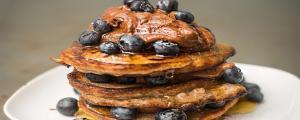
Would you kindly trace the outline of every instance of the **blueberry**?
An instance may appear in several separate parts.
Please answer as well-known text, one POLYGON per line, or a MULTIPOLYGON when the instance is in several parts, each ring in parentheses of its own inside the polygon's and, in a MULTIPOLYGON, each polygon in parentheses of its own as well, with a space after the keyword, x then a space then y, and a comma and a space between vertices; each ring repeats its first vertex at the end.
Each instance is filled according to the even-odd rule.
POLYGON ((94 21, 93 24, 94 30, 96 31, 101 35, 109 32, 112 31, 111 27, 106 21, 99 19, 98 19, 94 21))
POLYGON ((253 83, 245 82, 245 81, 240 84, 243 85, 247 90, 252 88, 256 88, 256 89, 260 90, 260 88, 257 84, 253 83))
POLYGON ((103 42, 105 43, 101 43, 99 48, 101 52, 108 54, 115 54, 119 52, 120 51, 119 47, 116 43, 112 42, 103 42))
POLYGON ((124 0, 123 3, 125 5, 130 6, 134 1, 138 1, 136 0, 124 0))
POLYGON ((130 6, 131 11, 146 12, 154 12, 154 8, 150 3, 145 1, 138 0, 133 2, 132 3, 130 6))
POLYGON ((159 2, 157 4, 157 8, 161 9, 162 10, 167 12, 176 11, 178 10, 178 1, 176 0, 159 0, 159 2))
POLYGON ((170 110, 165 110, 157 112, 155 115, 155 120, 187 120, 187 116, 184 111, 177 109, 168 109, 170 110))
POLYGON ((224 101, 220 102, 216 102, 207 104, 206 107, 209 108, 215 109, 218 108, 222 107, 227 103, 224 101))
POLYGON ((110 110, 110 111, 112 115, 113 116, 119 120, 133 120, 135 118, 137 111, 136 109, 133 109, 121 107, 112 107, 110 110))
POLYGON ((77 89, 73 88, 73 91, 78 95, 80 95, 80 93, 77 89))
POLYGON ((156 53, 160 55, 171 56, 178 55, 180 51, 178 46, 177 44, 166 41, 156 41, 153 45, 154 48, 156 53))
POLYGON ((141 51, 144 45, 144 41, 137 36, 128 35, 124 35, 120 38, 119 45, 122 51, 127 52, 137 52, 141 51))
POLYGON ((115 82, 123 84, 127 84, 134 83, 136 82, 136 78, 134 77, 117 77, 113 80, 115 80, 115 82))
POLYGON ((187 23, 192 23, 194 20, 194 15, 189 12, 185 11, 177 11, 176 13, 175 11, 175 16, 177 20, 179 20, 183 21, 187 23))
POLYGON ((146 82, 147 83, 153 85, 162 85, 167 83, 169 81, 163 76, 157 76, 153 77, 147 76, 148 77, 144 77, 144 79, 146 82))
POLYGON ((148 2, 148 0, 124 0, 123 3, 125 5, 129 6, 130 7, 133 2, 138 1, 143 1, 148 2))
POLYGON ((112 78, 112 76, 104 74, 103 75, 99 75, 91 73, 86 73, 87 80, 88 78, 91 82, 96 83, 105 83, 110 82, 110 81, 112 78))
POLYGON ((248 92, 248 94, 246 96, 247 99, 254 102, 261 103, 263 100, 264 96, 259 89, 255 88, 251 88, 247 90, 248 92))
POLYGON ((67 97, 69 98, 64 98, 60 100, 59 101, 56 106, 56 108, 58 111, 60 113, 66 116, 72 116, 77 112, 79 108, 77 102, 78 102, 75 98, 67 97))
POLYGON ((100 42, 99 34, 97 32, 93 31, 85 31, 80 35, 79 39, 79 43, 85 46, 90 46, 99 44, 100 42))
POLYGON ((232 67, 234 68, 230 68, 225 70, 224 71, 222 75, 223 80, 225 80, 227 82, 234 84, 240 83, 244 81, 243 74, 241 71, 241 69, 237 67, 232 67))

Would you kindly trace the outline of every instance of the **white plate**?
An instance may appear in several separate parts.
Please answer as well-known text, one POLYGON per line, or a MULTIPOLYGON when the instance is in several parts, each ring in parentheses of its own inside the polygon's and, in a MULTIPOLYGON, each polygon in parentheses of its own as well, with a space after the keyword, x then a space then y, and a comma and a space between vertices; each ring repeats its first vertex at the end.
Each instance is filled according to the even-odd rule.
MULTIPOLYGON (((55 110, 50 109, 54 109, 58 100, 65 97, 77 97, 68 83, 66 76, 67 73, 71 72, 71 70, 61 66, 52 69, 37 77, 22 87, 10 97, 4 106, 4 111, 7 116, 11 119, 16 120, 71 120, 75 118, 70 117, 66 117, 61 115, 55 110)), ((265 96, 264 102, 258 106, 257 110, 251 113, 240 115, 233 116, 228 119, 232 120, 279 120, 300 120, 300 94, 297 93, 300 91, 300 83, 299 78, 293 75, 283 71, 277 69, 260 66, 243 64, 236 64, 241 68, 245 75, 248 81, 256 83, 260 85, 265 96)))

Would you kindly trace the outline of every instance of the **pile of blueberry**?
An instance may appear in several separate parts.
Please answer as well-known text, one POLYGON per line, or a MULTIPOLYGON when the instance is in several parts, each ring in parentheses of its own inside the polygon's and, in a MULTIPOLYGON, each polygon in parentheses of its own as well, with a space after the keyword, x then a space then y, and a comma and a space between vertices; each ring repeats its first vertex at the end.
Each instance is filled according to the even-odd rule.
MULTIPOLYGON (((100 75, 91 73, 87 73, 86 75, 85 73, 86 78, 93 83, 105 83, 114 82, 122 84, 127 84, 136 83, 136 77, 116 77, 109 75, 104 74, 100 75)), ((168 79, 166 77, 162 76, 153 76, 155 77, 149 76, 145 76, 144 79, 147 84, 152 85, 162 85, 168 83, 168 79)))
POLYGON ((134 83, 136 82, 136 78, 134 77, 116 77, 104 74, 102 75, 95 74, 91 73, 87 73, 86 76, 86 78, 92 82, 93 83, 104 83, 115 82, 123 84, 129 84, 134 83))
POLYGON ((247 99, 255 102, 260 103, 262 102, 264 97, 261 91, 259 86, 257 84, 246 82, 242 72, 241 73, 241 69, 237 67, 232 67, 234 68, 227 69, 224 71, 221 77, 224 79, 221 79, 229 83, 236 84, 240 84, 244 86, 247 90, 248 92, 246 96, 247 99))
POLYGON ((259 103, 263 102, 264 95, 262 93, 260 88, 257 84, 246 82, 242 82, 244 83, 240 83, 247 89, 248 94, 247 92, 246 98, 251 101, 259 103))
MULTIPOLYGON (((80 35, 79 39, 79 43, 85 46, 92 46, 99 45, 99 51, 111 55, 111 54, 126 53, 131 53, 142 52, 146 48, 153 48, 157 55, 168 56, 175 56, 179 54, 180 50, 178 44, 170 42, 166 40, 158 40, 151 45, 151 47, 146 47, 144 42, 139 36, 133 35, 125 35, 121 36, 119 42, 115 43, 110 41, 100 43, 102 35, 112 31, 114 29, 107 22, 101 19, 98 19, 93 22, 93 31, 86 30, 80 35)), ((174 11, 176 19, 183 21, 190 24, 194 21, 194 16, 190 12, 184 11, 178 11, 178 0, 160 0, 157 4, 157 8, 168 13, 174 11)), ((124 0, 124 5, 130 8, 131 11, 142 12, 147 12, 151 13, 155 11, 155 8, 150 4, 148 0, 124 0)))
POLYGON ((102 35, 111 31, 112 31, 112 29, 110 25, 105 21, 101 19, 98 19, 93 22, 93 27, 94 31, 91 31, 87 30, 82 33, 79 38, 80 45, 81 44, 85 46, 91 46, 95 45, 100 44, 100 39, 102 35))
MULTIPOLYGON (((183 111, 179 109, 170 109, 166 110, 162 110, 156 113, 155 116, 155 120, 187 120, 187 116, 184 111, 183 111)), ((110 110, 112 115, 119 120, 133 120, 136 116, 137 111, 138 110, 134 109, 119 107, 112 107, 110 110)))

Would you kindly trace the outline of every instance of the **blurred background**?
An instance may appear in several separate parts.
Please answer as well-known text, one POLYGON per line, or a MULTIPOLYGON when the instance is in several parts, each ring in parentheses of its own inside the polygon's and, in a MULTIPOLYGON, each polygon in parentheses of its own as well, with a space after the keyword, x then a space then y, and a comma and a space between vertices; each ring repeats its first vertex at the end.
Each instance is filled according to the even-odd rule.
MULTIPOLYGON (((69 46, 72 41, 77 40, 80 33, 87 28, 88 24, 96 18, 109 6, 122 5, 122 0, 0 0, 0 108, 12 93, 35 76, 58 65, 49 60, 50 56, 57 56, 60 51, 69 46)), ((299 13, 300 9, 300 0, 180 0, 180 9, 190 11, 195 15, 197 23, 211 29, 215 34, 219 42, 225 42, 233 45, 237 50, 237 54, 230 60, 243 63, 256 64, 278 68, 300 76, 300 17, 299 13)), ((0 114, 0 119, 3 120, 7 119, 1 111, 0 114)), ((158 0, 150 0, 154 5, 158 0)))

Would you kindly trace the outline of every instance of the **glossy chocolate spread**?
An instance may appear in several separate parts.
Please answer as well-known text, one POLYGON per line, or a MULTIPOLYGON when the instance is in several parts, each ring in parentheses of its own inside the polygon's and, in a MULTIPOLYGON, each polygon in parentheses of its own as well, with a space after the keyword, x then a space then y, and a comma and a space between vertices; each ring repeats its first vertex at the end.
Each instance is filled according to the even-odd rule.
MULTIPOLYGON (((198 26, 195 24, 189 24, 179 20, 176 20, 174 12, 169 13, 156 9, 153 13, 145 12, 136 12, 132 11, 126 6, 121 6, 117 7, 113 7, 106 10, 100 18, 106 21, 113 27, 113 31, 102 35, 102 41, 109 41, 118 42, 121 35, 127 34, 136 35, 143 39, 147 45, 159 40, 166 40, 171 42, 176 43, 180 46, 181 52, 195 52, 208 50, 214 45, 215 41, 213 34, 207 29, 203 27, 198 26)), ((92 25, 90 25, 89 29, 92 30, 92 25)))

